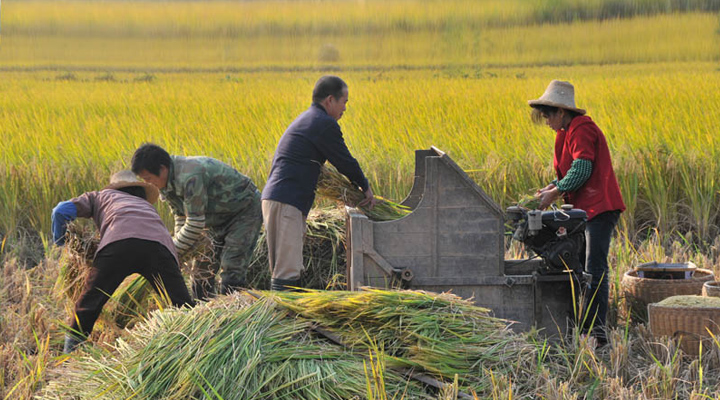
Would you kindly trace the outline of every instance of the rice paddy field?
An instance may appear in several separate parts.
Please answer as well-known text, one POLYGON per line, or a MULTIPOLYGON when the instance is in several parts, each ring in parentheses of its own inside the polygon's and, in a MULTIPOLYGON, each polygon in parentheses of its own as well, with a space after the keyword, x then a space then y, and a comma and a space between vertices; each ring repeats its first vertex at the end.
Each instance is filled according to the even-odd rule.
MULTIPOLYGON (((720 348, 715 343, 700 360, 676 355, 672 344, 652 341, 644 325, 630 324, 618 284, 625 270, 645 261, 691 261, 718 274, 720 219, 720 148, 717 125, 720 114, 720 3, 713 0, 506 0, 176 1, 5 1, 0 34, 0 226, 0 305, 0 398, 33 398, 63 374, 56 372, 77 360, 61 357, 62 325, 71 307, 54 286, 62 256, 50 243, 50 212, 57 202, 105 186, 111 173, 127 166, 134 149, 146 141, 156 142, 175 154, 211 156, 228 162, 263 187, 277 141, 288 124, 310 104, 313 83, 324 74, 338 74, 349 84, 350 102, 340 123, 349 147, 363 167, 376 194, 400 202, 409 191, 413 181, 414 150, 436 146, 447 153, 503 208, 552 180, 553 131, 531 122, 527 100, 539 97, 552 79, 570 80, 575 86, 577 106, 587 109, 607 137, 627 209, 623 214, 611 252, 611 321, 615 328, 609 348, 594 352, 581 337, 556 346, 520 338, 534 358, 531 371, 486 368, 478 398, 679 398, 706 399, 720 397, 720 348)), ((94 343, 111 353, 115 339, 129 333, 100 324, 94 343)), ((360 398, 392 398, 370 384, 383 381, 369 379, 360 398)), ((130 336, 119 354, 129 357, 144 339, 130 336)), ((96 364, 113 354, 88 354, 80 365, 96 364)), ((197 375, 205 392, 191 398, 220 399, 197 375)), ((161 203, 158 209, 170 224, 169 210, 161 203)), ((402 390, 393 385, 394 398, 403 398, 402 390)), ((456 388, 469 392, 461 377, 456 388)), ((158 328, 144 324, 141 333, 158 328)))

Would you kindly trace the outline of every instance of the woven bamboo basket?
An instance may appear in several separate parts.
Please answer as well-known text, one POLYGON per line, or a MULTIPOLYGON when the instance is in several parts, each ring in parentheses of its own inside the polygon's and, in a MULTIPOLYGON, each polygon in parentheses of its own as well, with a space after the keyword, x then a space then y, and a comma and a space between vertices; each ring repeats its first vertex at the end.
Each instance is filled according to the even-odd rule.
POLYGON ((720 282, 714 281, 708 281, 703 284, 702 293, 703 296, 712 297, 720 297, 720 282))
POLYGON ((680 341, 680 348, 688 355, 697 356, 699 352, 699 343, 703 342, 703 349, 707 349, 714 344, 709 332, 716 336, 720 331, 720 308, 670 307, 657 304, 648 304, 649 326, 654 337, 658 338, 667 336, 680 341))
POLYGON ((628 302, 633 320, 640 322, 647 322, 647 316, 648 304, 652 303, 656 303, 668 297, 679 295, 701 295, 703 286, 705 282, 714 280, 714 275, 712 271, 705 269, 696 269, 690 279, 661 279, 639 278, 635 270, 627 271, 624 275, 621 283, 626 301, 628 302))

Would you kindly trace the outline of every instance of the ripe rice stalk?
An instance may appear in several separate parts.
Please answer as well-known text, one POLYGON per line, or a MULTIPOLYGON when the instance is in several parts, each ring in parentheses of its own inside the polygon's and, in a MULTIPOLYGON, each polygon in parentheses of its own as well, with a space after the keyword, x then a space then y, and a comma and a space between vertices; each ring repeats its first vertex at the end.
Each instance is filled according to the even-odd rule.
MULTIPOLYGON (((352 183, 332 166, 322 166, 316 193, 320 196, 343 204, 356 207, 365 197, 362 191, 352 183)), ((371 219, 377 221, 386 221, 399 219, 411 212, 411 209, 407 207, 383 198, 379 196, 375 196, 377 203, 371 210, 368 206, 359 206, 358 208, 371 219)))

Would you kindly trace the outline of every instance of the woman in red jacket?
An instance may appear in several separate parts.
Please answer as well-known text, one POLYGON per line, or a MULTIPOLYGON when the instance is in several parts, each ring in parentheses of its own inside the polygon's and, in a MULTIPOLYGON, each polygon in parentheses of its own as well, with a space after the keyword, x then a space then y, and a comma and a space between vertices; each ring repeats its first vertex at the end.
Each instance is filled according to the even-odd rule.
POLYGON ((609 149, 604 135, 591 118, 585 115, 586 111, 575 106, 573 85, 568 82, 553 80, 540 98, 528 102, 533 109, 533 120, 539 121, 545 120, 548 126, 556 132, 554 161, 553 165, 558 178, 535 194, 540 200, 540 209, 544 209, 561 197, 569 204, 586 211, 588 219, 586 230, 586 249, 585 270, 592 275, 590 290, 586 297, 595 299, 586 307, 585 330, 592 325, 592 335, 597 339, 599 346, 607 343, 605 328, 609 294, 609 269, 607 260, 611 238, 621 212, 626 209, 613 169, 609 149))

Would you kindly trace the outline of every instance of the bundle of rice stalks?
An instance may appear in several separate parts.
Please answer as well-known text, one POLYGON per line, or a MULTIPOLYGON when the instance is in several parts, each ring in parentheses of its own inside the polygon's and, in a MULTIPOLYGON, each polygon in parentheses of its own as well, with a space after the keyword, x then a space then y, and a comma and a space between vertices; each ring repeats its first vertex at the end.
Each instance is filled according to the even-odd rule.
MULTIPOLYGON (((354 207, 364 200, 365 196, 361 190, 333 167, 329 166, 322 166, 316 192, 318 196, 322 197, 354 207)), ((359 209, 369 218, 376 221, 386 221, 398 219, 409 214, 412 210, 407 207, 383 198, 379 196, 375 196, 377 203, 371 210, 366 206, 360 206, 359 209)))
MULTIPOLYGON (((316 289, 327 289, 335 286, 344 273, 346 264, 344 243, 345 237, 345 221, 341 210, 334 208, 315 209, 310 210, 307 220, 307 229, 303 252, 304 270, 301 277, 304 287, 316 289)), ((261 290, 268 289, 271 277, 268 265, 266 240, 264 230, 259 238, 248 273, 249 286, 261 290)))
POLYGON ((534 195, 527 194, 522 196, 520 200, 517 203, 518 206, 524 208, 532 210, 537 210, 540 204, 540 198, 539 198, 534 195))
POLYGON ((371 349, 370 337, 393 359, 391 365, 408 368, 442 377, 450 383, 457 373, 461 384, 465 388, 482 392, 492 386, 486 371, 490 370, 497 374, 519 369, 520 360, 534 357, 536 349, 523 338, 509 330, 505 321, 490 317, 487 310, 476 306, 451 294, 438 294, 414 291, 367 290, 360 292, 334 291, 330 292, 312 291, 298 293, 290 292, 266 292, 265 295, 273 298, 281 305, 327 328, 352 349, 371 349))
POLYGON ((197 241, 191 248, 191 249, 181 255, 180 262, 180 267, 184 270, 189 272, 192 268, 192 262, 195 260, 201 262, 213 262, 215 254, 215 248, 212 239, 207 231, 203 231, 200 237, 197 241))
MULTIPOLYGON (((178 400, 193 399, 334 399, 373 398, 367 394, 369 386, 363 358, 311 334, 312 322, 288 317, 288 313, 266 298, 249 304, 247 299, 237 295, 201 304, 191 309, 171 309, 155 312, 145 323, 137 325, 126 338, 118 340, 114 353, 89 355, 66 367, 60 379, 50 382, 38 398, 43 399, 126 399, 130 398, 178 400)), ((384 371, 383 378, 385 398, 430 399, 422 387, 406 380, 392 371, 384 371)))
POLYGON ((107 306, 107 311, 109 318, 115 321, 116 325, 120 328, 125 328, 145 317, 157 304, 153 295, 155 294, 149 282, 143 276, 136 276, 129 284, 121 286, 112 297, 107 306))
POLYGON ((100 241, 99 232, 92 226, 75 221, 67 225, 66 241, 60 261, 60 270, 58 278, 55 285, 55 293, 64 295, 74 303, 78 299, 92 264, 93 259, 100 241))

